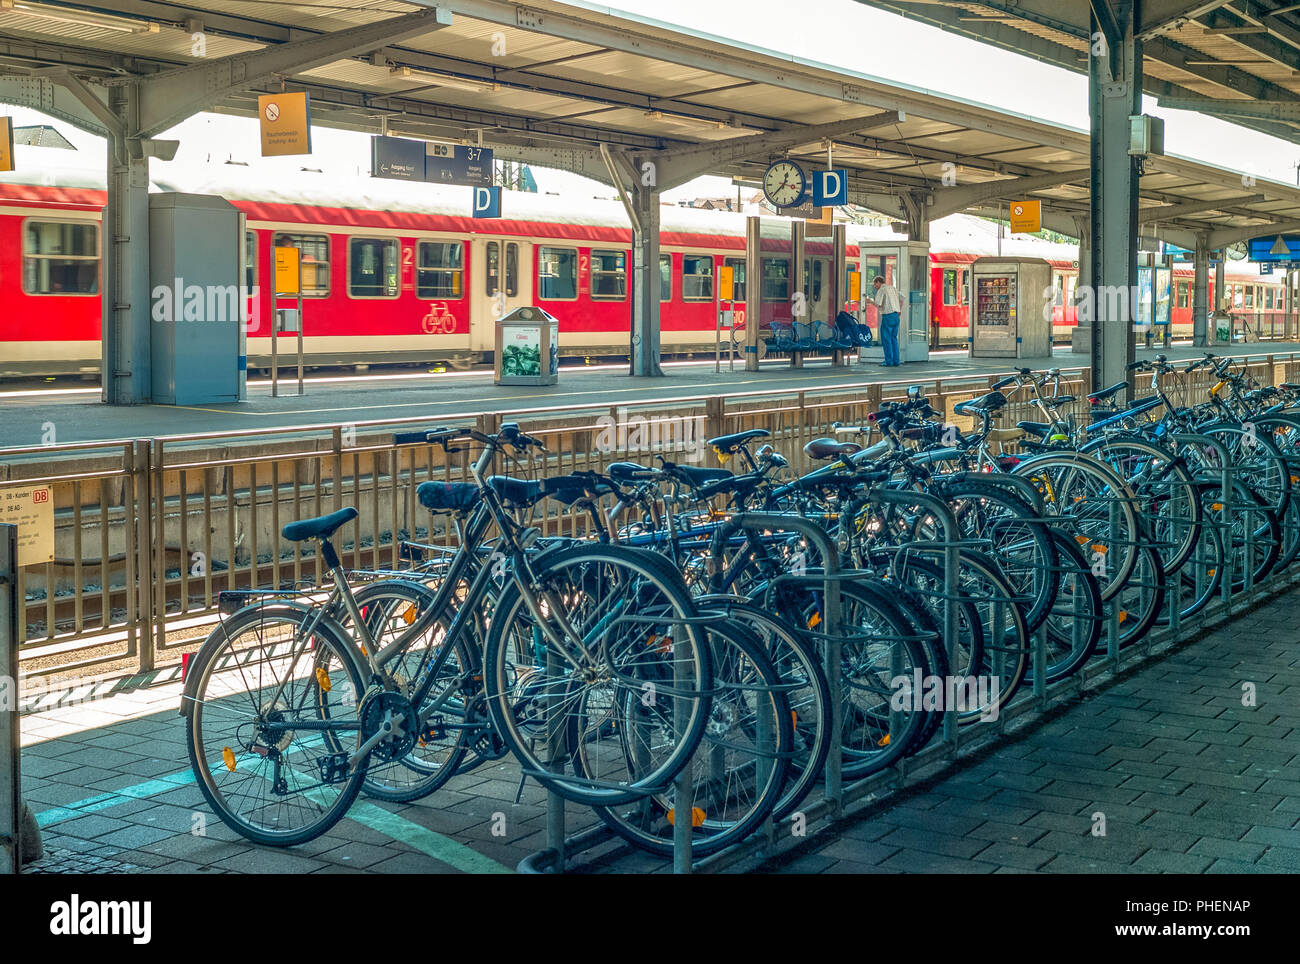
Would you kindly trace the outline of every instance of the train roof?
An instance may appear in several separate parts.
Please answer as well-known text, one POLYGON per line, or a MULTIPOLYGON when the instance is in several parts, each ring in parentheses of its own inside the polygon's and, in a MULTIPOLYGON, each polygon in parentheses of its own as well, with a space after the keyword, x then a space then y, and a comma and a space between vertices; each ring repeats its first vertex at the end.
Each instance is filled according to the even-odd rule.
MULTIPOLYGON (((186 164, 154 160, 151 164, 151 191, 214 194, 235 202, 409 213, 462 218, 470 216, 471 196, 467 187, 407 182, 339 173, 214 163, 186 164)), ((626 212, 619 199, 506 191, 503 206, 511 220, 626 230, 629 226, 626 212)), ((104 168, 87 163, 83 153, 20 144, 16 149, 17 171, 0 173, 0 197, 6 184, 105 192, 104 168)), ((954 214, 930 224, 931 253, 976 257, 998 255, 998 223, 970 215, 954 214)), ((663 233, 734 238, 744 238, 747 216, 743 213, 664 205, 659 213, 663 233)), ((1065 265, 1077 264, 1077 245, 1015 235, 1002 237, 1000 254, 1010 257, 1035 257, 1065 265)), ((903 239, 888 226, 848 224, 845 232, 849 243, 903 239)), ((766 241, 789 242, 791 218, 764 214, 761 234, 766 241)), ((1239 279, 1259 276, 1259 267, 1244 261, 1229 265, 1229 274, 1239 279)))

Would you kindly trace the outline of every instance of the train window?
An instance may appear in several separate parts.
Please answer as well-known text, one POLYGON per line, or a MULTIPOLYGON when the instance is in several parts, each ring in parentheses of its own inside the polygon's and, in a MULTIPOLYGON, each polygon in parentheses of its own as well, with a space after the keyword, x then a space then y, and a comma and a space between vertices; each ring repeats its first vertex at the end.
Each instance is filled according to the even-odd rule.
POLYGON ((627 274, 626 253, 621 251, 595 249, 591 250, 590 294, 593 300, 625 300, 627 295, 627 274))
POLYGON ((1255 286, 1247 285, 1244 290, 1244 298, 1243 307, 1253 309, 1255 306, 1255 286))
POLYGON ((789 285, 790 263, 787 258, 763 258, 762 264, 761 299, 765 302, 788 302, 790 297, 789 285))
POLYGON ((296 247, 300 253, 301 286, 304 297, 327 297, 330 289, 329 254, 329 241, 328 236, 278 233, 273 236, 273 247, 296 247))
POLYGON ((381 298, 396 297, 398 293, 398 243, 395 239, 349 238, 349 271, 348 294, 354 298, 381 298))
POLYGON ((23 289, 26 294, 35 295, 58 294, 88 295, 97 294, 99 281, 98 224, 91 222, 60 222, 28 220, 24 226, 23 289))
POLYGON ((1181 309, 1189 307, 1189 282, 1185 280, 1180 280, 1175 283, 1176 297, 1176 307, 1181 309))
POLYGON ((250 295, 256 285, 257 271, 257 252, 256 234, 248 230, 245 235, 245 286, 250 295))
POLYGON ((970 304, 970 271, 967 269, 962 269, 960 273, 960 287, 959 292, 960 300, 960 304, 964 306, 970 304))
POLYGON ((954 306, 959 304, 958 279, 958 273, 956 269, 944 269, 942 275, 942 285, 943 305, 948 306, 954 306))
POLYGON ((1274 290, 1271 286, 1264 289, 1264 296, 1265 302, 1264 306, 1266 310, 1274 310, 1274 290))
POLYGON ((538 251, 538 298, 548 300, 577 300, 577 249, 552 247, 540 247, 538 251))
POLYGON ((460 298, 463 290, 463 245, 459 242, 444 242, 422 241, 417 246, 417 262, 416 295, 421 298, 460 298))
POLYGON ((733 272, 733 302, 746 302, 746 261, 742 258, 729 258, 724 260, 724 265, 731 268, 733 272))
POLYGON ((505 292, 508 297, 515 297, 518 293, 519 244, 511 241, 506 246, 505 292))
POLYGON ((707 301, 713 299, 713 261, 711 256, 690 256, 684 255, 682 259, 682 301, 707 301))
POLYGON ((485 286, 485 295, 490 296, 495 295, 499 288, 500 268, 500 246, 498 242, 487 242, 485 262, 486 267, 485 286))
POLYGON ((671 255, 660 255, 659 259, 660 277, 660 302, 670 302, 672 299, 672 274, 671 255))

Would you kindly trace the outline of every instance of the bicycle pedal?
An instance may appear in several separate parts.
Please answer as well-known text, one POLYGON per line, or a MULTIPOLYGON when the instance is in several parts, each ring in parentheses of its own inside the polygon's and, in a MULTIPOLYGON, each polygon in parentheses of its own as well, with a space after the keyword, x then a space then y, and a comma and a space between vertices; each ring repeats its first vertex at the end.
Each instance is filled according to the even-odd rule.
POLYGON ((348 779, 350 772, 347 752, 340 752, 318 758, 317 762, 323 783, 330 784, 343 783, 348 779))
POLYGON ((422 745, 430 742, 439 741, 445 738, 447 734, 447 730, 443 716, 437 716, 430 720, 427 725, 418 735, 418 742, 422 745))

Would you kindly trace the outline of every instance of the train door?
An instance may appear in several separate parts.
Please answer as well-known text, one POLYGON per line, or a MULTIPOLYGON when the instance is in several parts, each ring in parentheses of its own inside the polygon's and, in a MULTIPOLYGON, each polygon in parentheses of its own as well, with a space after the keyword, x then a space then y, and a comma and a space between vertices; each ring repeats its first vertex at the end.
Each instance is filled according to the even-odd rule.
POLYGON ((476 239, 473 248, 472 271, 473 282, 471 350, 489 352, 495 351, 494 323, 497 319, 519 308, 533 303, 533 252, 531 243, 516 239, 476 239))
POLYGON ((813 329, 818 321, 832 324, 835 312, 831 308, 832 287, 831 282, 832 261, 822 258, 805 259, 804 278, 804 291, 808 311, 806 320, 813 329))

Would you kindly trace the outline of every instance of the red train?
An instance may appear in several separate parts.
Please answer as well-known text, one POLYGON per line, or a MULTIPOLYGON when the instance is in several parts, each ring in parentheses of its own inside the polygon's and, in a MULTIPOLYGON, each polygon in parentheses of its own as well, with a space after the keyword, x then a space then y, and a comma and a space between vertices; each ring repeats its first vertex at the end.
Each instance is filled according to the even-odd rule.
MULTIPOLYGON (((273 298, 266 288, 274 245, 293 245, 301 251, 304 289, 304 346, 308 365, 329 366, 481 359, 493 349, 493 318, 520 305, 538 304, 559 318, 561 353, 582 356, 626 356, 630 343, 631 236, 621 204, 613 200, 586 200, 510 192, 503 201, 504 218, 490 221, 469 217, 469 190, 306 172, 285 180, 222 165, 196 170, 154 162, 156 190, 221 195, 246 215, 246 283, 251 291, 248 347, 250 369, 268 365, 273 298)), ((96 374, 100 363, 100 220, 105 197, 101 173, 62 167, 47 149, 20 149, 19 172, 0 179, 0 371, 0 375, 96 374)), ((665 355, 713 351, 718 269, 734 267, 737 301, 745 298, 744 215, 666 206, 661 212, 661 341, 665 355)), ((935 345, 965 344, 968 330, 969 265, 975 258, 997 253, 996 225, 959 215, 932 226, 932 328, 935 345)), ((763 221, 760 325, 791 314, 789 223, 775 218, 763 221)), ((1067 336, 1074 319, 1066 305, 1078 274, 1073 248, 1027 237, 1003 240, 1003 254, 1045 257, 1055 265, 1063 297, 1057 333, 1067 336)), ((830 321, 841 306, 832 304, 831 244, 810 239, 805 246, 804 292, 810 319, 830 321)), ((1229 274, 1243 310, 1273 311, 1281 296, 1276 282, 1229 274)), ((1179 267, 1168 297, 1177 335, 1191 324, 1179 267)), ((889 229, 849 226, 848 259, 859 260, 858 241, 898 239, 889 229)))

